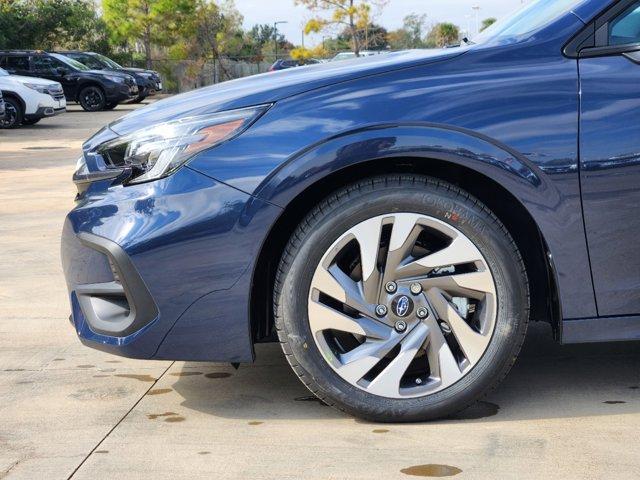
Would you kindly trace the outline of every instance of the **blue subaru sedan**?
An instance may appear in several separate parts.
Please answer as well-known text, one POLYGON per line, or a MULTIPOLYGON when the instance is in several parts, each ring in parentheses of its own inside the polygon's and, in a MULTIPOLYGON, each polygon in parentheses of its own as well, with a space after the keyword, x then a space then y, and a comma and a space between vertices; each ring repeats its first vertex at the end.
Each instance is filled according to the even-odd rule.
POLYGON ((278 340, 295 374, 322 401, 348 413, 375 421, 414 421, 445 417, 477 401, 505 377, 518 355, 529 321, 548 322, 550 335, 565 343, 640 339, 640 0, 538 0, 458 47, 431 51, 417 50, 300 68, 228 82, 171 98, 125 115, 85 142, 74 179, 78 189, 77 204, 65 221, 62 243, 62 259, 71 302, 71 320, 83 344, 126 357, 240 363, 253 361, 255 343, 278 340))

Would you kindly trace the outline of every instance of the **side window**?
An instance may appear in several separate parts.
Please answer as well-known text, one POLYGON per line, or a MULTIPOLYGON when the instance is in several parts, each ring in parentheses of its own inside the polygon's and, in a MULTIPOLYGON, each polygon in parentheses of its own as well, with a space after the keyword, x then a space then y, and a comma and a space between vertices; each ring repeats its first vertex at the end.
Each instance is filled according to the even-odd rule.
POLYGON ((100 62, 88 55, 70 55, 70 59, 71 58, 83 64, 92 69, 97 69, 99 70, 103 68, 100 62))
POLYGON ((640 1, 633 4, 615 19, 611 22, 609 30, 609 45, 613 46, 640 43, 640 1))
POLYGON ((38 73, 45 74, 50 74, 54 72, 54 67, 50 57, 42 56, 34 56, 33 59, 33 63, 34 71, 38 73))
POLYGON ((4 65, 6 69, 10 71, 29 71, 29 60, 27 56, 6 56, 4 65))
POLYGON ((64 64, 58 60, 48 56, 42 55, 33 57, 33 61, 34 71, 43 74, 57 74, 57 68, 64 68, 64 64))

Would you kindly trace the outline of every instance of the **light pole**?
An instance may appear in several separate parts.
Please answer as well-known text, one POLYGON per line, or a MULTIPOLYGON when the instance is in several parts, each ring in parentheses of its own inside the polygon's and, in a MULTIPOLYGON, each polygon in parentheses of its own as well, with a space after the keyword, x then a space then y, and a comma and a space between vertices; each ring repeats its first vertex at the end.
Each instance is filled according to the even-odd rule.
POLYGON ((476 33, 477 34, 478 34, 480 29, 479 24, 479 13, 480 7, 479 5, 476 5, 472 6, 472 8, 475 12, 476 33))
POLYGON ((275 61, 279 60, 278 59, 277 57, 278 39, 278 30, 277 26, 280 24, 286 24, 289 22, 287 21, 278 21, 274 22, 274 44, 275 48, 274 51, 275 61))

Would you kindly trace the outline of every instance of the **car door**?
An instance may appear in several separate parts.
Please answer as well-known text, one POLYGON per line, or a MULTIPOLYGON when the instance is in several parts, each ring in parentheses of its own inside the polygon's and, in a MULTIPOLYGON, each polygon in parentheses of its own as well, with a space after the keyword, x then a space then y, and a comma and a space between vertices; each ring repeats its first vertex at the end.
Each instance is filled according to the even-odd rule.
POLYGON ((620 2, 589 26, 585 42, 578 55, 581 98, 580 129, 581 185, 586 235, 588 241, 593 281, 599 316, 622 316, 640 313, 640 51, 640 0, 627 0, 620 2))
POLYGON ((61 83, 65 94, 69 98, 73 98, 74 89, 75 83, 68 74, 70 71, 70 67, 57 59, 46 55, 37 55, 32 57, 32 68, 35 75, 41 78, 49 79, 61 83))

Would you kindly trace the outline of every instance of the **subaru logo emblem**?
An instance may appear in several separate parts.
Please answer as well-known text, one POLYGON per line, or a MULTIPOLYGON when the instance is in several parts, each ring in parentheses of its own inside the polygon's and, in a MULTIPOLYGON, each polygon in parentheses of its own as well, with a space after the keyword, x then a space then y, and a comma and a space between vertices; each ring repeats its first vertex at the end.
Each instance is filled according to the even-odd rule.
POLYGON ((395 304, 395 314, 399 317, 405 317, 409 312, 411 308, 411 300, 406 295, 402 295, 396 299, 395 304))

